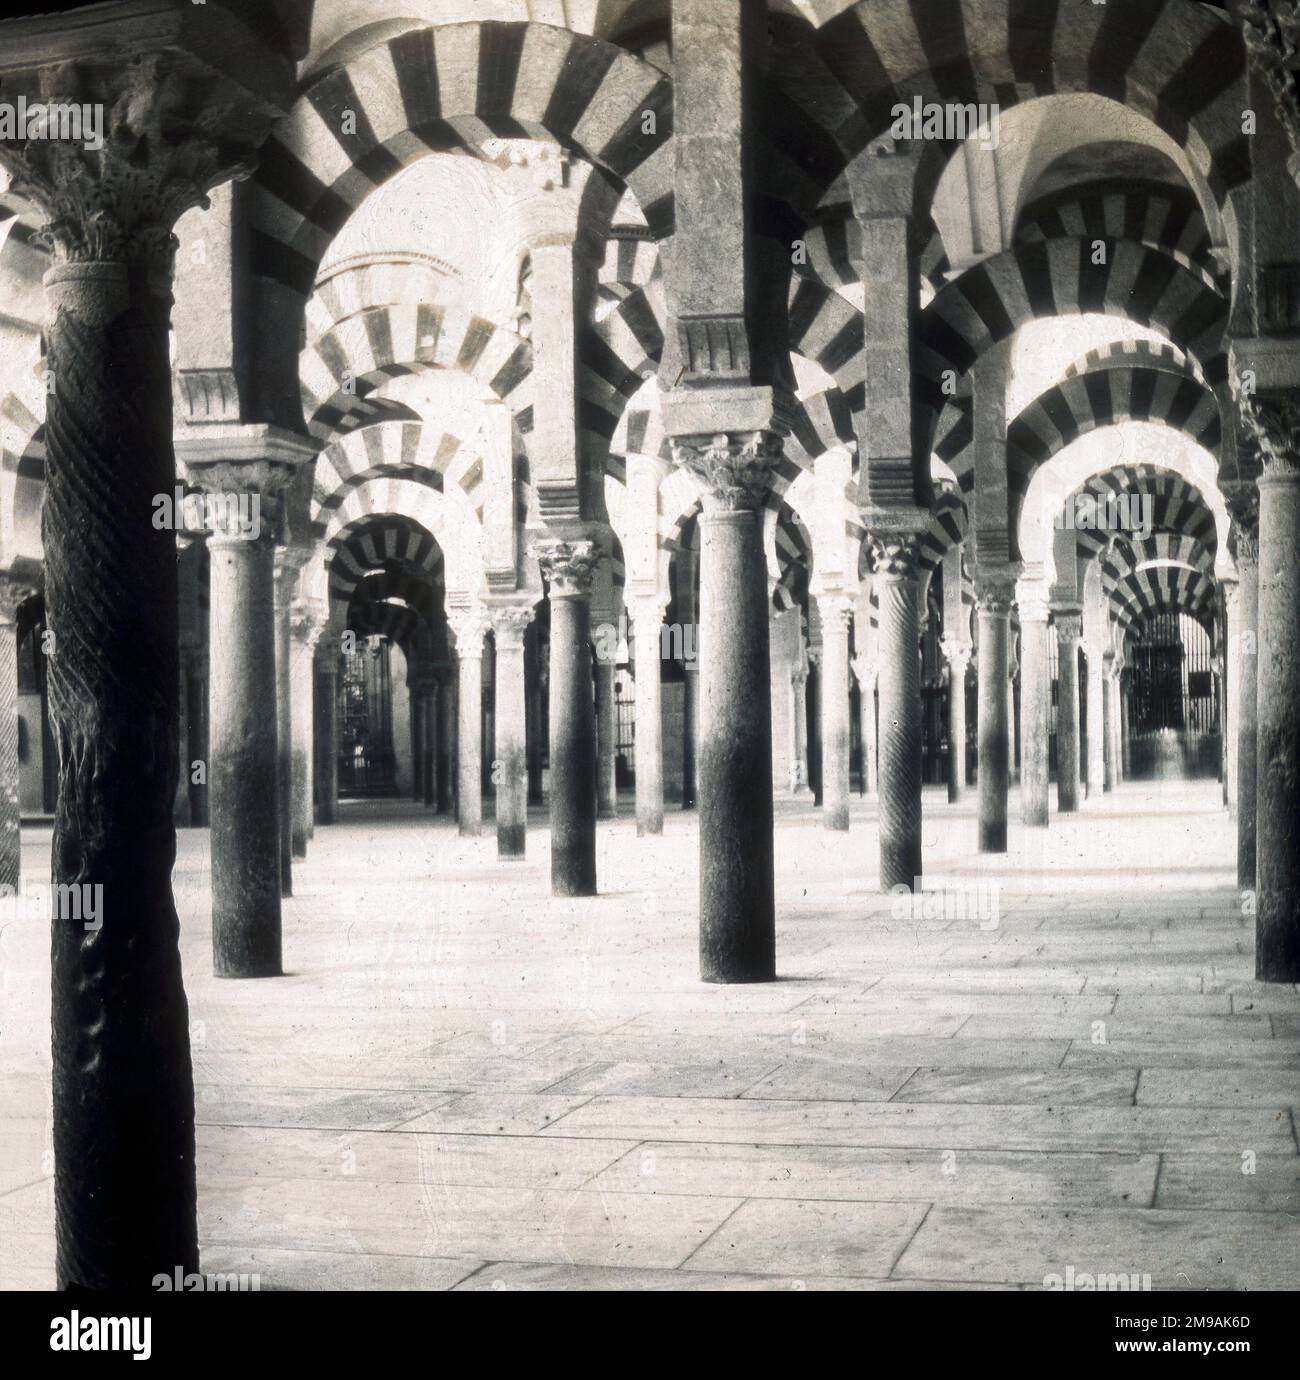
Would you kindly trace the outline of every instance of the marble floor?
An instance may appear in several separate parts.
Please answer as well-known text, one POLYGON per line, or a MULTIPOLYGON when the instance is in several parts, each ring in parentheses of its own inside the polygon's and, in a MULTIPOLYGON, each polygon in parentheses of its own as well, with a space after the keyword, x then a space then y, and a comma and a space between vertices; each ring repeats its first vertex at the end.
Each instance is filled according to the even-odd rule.
MULTIPOLYGON (((974 810, 926 789, 926 873, 949 886, 914 914, 877 892, 874 807, 857 799, 848 836, 827 834, 811 806, 777 809, 778 982, 722 989, 697 982, 695 948, 696 837, 693 816, 670 810, 663 838, 637 839, 629 801, 599 832, 601 897, 576 901, 549 898, 545 817, 534 815, 526 862, 498 865, 492 835, 471 841, 408 805, 348 806, 340 826, 318 830, 285 908, 285 978, 232 983, 211 977, 205 833, 181 831, 176 879, 197 1082, 199 1206, 204 1269, 256 1273, 261 1288, 1040 1289, 1052 1274, 1149 1275, 1152 1289, 1300 1287, 1300 1174, 1294 1109, 1300 1092, 1300 995, 1253 981, 1252 922, 1234 885, 1234 835, 1214 783, 1130 785, 1031 835, 1013 819, 1011 853, 991 860, 976 855, 974 810)), ((13 920, 0 931, 0 1287, 39 1288, 52 1284, 48 937, 41 922, 13 920)), ((48 878, 49 830, 24 830, 26 875, 48 878)))

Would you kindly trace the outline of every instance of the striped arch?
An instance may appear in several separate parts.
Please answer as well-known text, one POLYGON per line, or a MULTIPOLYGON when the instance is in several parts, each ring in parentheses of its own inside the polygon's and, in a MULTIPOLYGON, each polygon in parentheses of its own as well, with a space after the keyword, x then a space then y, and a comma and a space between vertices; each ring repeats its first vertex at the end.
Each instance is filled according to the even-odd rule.
POLYGON ((434 587, 442 580, 443 552, 428 531, 402 516, 383 513, 342 528, 325 545, 331 599, 347 605, 360 593, 369 603, 385 602, 395 598, 411 604, 422 617, 432 618, 434 587))
MULTIPOLYGON (((1218 529, 1213 511, 1199 488, 1174 471, 1146 464, 1115 467, 1093 476, 1078 489, 1102 501, 1112 495, 1151 495, 1153 535, 1169 534, 1191 542, 1204 553, 1212 571, 1218 554, 1218 529)), ((1081 562, 1100 555, 1113 545, 1111 532, 1076 531, 1076 545, 1081 562)), ((1123 534, 1115 534, 1117 547, 1129 544, 1123 534)))
MULTIPOLYGON (((874 0, 862 0, 829 19, 804 45, 792 44, 773 74, 780 90, 778 125, 784 145, 798 149, 804 165, 820 170, 828 187, 842 166, 890 129, 894 104, 913 100, 997 104, 1005 111, 1019 102, 1058 93, 1092 92, 1130 107, 1151 121, 1187 155, 1219 204, 1251 175, 1249 144, 1241 129, 1241 112, 1248 104, 1244 44, 1236 24, 1222 11, 1178 0, 1127 0, 1122 4, 1053 4, 1022 0, 929 0, 883 5, 874 0)), ((917 207, 925 208, 955 144, 936 140, 923 152, 923 183, 917 207)))
POLYGON ((1166 341, 1157 343, 1149 340, 1124 339, 1089 351, 1067 367, 1063 377, 1069 378, 1106 369, 1142 366, 1197 378, 1203 382, 1203 376, 1196 362, 1176 346, 1166 341))
POLYGON ((1021 212, 1013 242, 1030 244, 1060 238, 1077 238, 1131 241, 1164 251, 1199 274, 1208 285, 1215 286, 1220 272, 1211 251, 1212 243, 1198 201, 1190 190, 1161 187, 1142 188, 1108 182, 1062 190, 1034 201, 1021 212))
POLYGON ((255 272, 307 298, 328 244, 372 190, 429 152, 473 152, 486 137, 531 138, 555 142, 631 188, 656 238, 672 232, 671 82, 660 70, 603 41, 537 23, 487 21, 409 29, 324 74, 309 87, 264 143, 255 179, 250 231, 255 272), (344 112, 352 112, 354 133, 345 133, 344 112), (653 132, 646 132, 645 112, 654 112, 653 132))
POLYGON ((479 516, 483 505, 481 456, 458 437, 420 422, 403 422, 366 428, 339 438, 323 449, 317 457, 311 506, 312 535, 321 537, 332 513, 338 509, 352 490, 377 478, 404 478, 442 492, 456 487, 479 516))
POLYGON ((510 406, 521 431, 531 430, 532 352, 530 344, 517 335, 459 307, 443 307, 428 303, 369 307, 334 325, 300 355, 299 372, 302 404, 309 431, 321 441, 356 424, 353 418, 368 396, 390 380, 429 369, 442 368, 463 371, 510 406))
MULTIPOLYGON (((807 250, 808 268, 823 285, 834 288, 861 287, 861 272, 857 265, 861 255, 861 229, 856 219, 844 206, 836 205, 819 214, 821 218, 805 230, 802 236, 807 250)), ((941 235, 932 220, 927 225, 925 246, 919 258, 918 268, 921 279, 937 292, 942 286, 950 267, 941 235)))
POLYGON ((1214 575, 1214 554, 1198 539, 1179 533, 1161 531, 1145 539, 1118 541, 1101 553, 1101 569, 1104 576, 1113 582, 1146 566, 1172 566, 1198 571, 1212 579, 1214 575))
POLYGON ((1213 636, 1217 586, 1212 578, 1199 571, 1179 566, 1163 566, 1126 574, 1105 589, 1115 620, 1123 627, 1156 613, 1174 611, 1186 613, 1195 618, 1213 636))
POLYGON ((329 512, 321 538, 327 553, 342 533, 352 526, 379 517, 394 515, 419 525, 436 541, 444 556, 447 590, 475 594, 485 588, 481 528, 464 500, 411 478, 372 477, 349 489, 338 506, 329 512))
POLYGON ((1185 433, 1217 458, 1221 436, 1218 400, 1205 386, 1188 376, 1144 367, 1114 368, 1066 379, 1031 402, 1007 427, 1008 516, 1012 552, 1017 550, 1016 534, 1025 497, 1036 470, 1082 435, 1107 426, 1133 421, 1155 422, 1185 433))
POLYGON ((945 368, 964 374, 989 345, 1008 339, 1026 321, 1067 315, 1095 313, 1121 317, 1161 332, 1198 361, 1211 388, 1227 379, 1224 337, 1228 306, 1222 295, 1165 253, 1126 241, 1104 241, 1105 263, 1095 264, 1093 240, 1061 239, 1020 246, 980 262, 944 289, 921 315, 919 339, 928 366, 918 394, 937 413, 945 402, 940 375, 945 368))
POLYGON ((459 272, 433 255, 418 251, 385 250, 381 253, 352 256, 333 265, 327 276, 318 281, 306 307, 307 343, 312 343, 337 323, 372 307, 445 301, 449 283, 457 284, 459 272))

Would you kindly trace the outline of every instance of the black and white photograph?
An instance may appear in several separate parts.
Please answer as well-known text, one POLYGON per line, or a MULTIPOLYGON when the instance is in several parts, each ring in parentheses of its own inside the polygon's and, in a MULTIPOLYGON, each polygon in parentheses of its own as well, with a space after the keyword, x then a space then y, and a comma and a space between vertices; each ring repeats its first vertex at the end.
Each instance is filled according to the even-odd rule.
POLYGON ((1264 1351, 1268 1297, 1300 1286, 1300 0, 116 0, 84 5, 19 0, 0 28, 0 1297, 36 1356, 117 1352, 178 1365, 293 1307, 318 1346, 362 1318, 449 1320, 417 1296, 433 1292, 865 1292, 871 1328, 997 1333, 986 1359, 1016 1356, 1007 1329, 1046 1327, 1036 1359, 1264 1351))

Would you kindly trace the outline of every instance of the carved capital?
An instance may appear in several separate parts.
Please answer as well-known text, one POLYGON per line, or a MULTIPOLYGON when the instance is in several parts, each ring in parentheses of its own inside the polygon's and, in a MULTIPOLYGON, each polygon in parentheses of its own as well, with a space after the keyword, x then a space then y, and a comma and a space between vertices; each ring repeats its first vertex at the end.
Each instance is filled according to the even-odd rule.
POLYGON ((26 577, 6 571, 0 573, 0 623, 11 624, 15 623, 17 611, 21 604, 38 592, 39 584, 26 577))
POLYGON ((533 552, 548 583, 550 597, 589 597, 601 553, 596 543, 590 540, 566 540, 548 539, 534 543, 533 552))
POLYGON ((874 571, 877 575, 893 579, 910 579, 916 577, 919 554, 919 538, 911 532, 871 532, 869 539, 874 571))
POLYGON ((1083 633, 1081 612, 1077 610, 1067 610, 1057 609, 1052 612, 1058 640, 1058 647, 1072 646, 1077 647, 1081 640, 1083 633))
POLYGON ((975 580, 977 608, 982 612, 1003 616, 1008 616, 1015 602, 1017 589, 1015 572, 1008 570, 976 570, 975 580))
POLYGON ((290 605, 290 629, 293 639, 300 644, 313 648, 328 624, 328 608, 325 601, 312 598, 295 598, 290 605))
POLYGON ((38 124, 29 117, 0 128, 0 161, 12 174, 12 190, 34 202, 46 220, 38 236, 59 263, 112 263, 152 269, 170 275, 176 244, 173 227, 185 210, 207 204, 207 192, 233 176, 247 175, 256 164, 256 148, 277 111, 218 74, 201 56, 179 47, 132 45, 129 57, 105 41, 103 54, 56 62, 5 76, 5 100, 22 110, 59 108, 58 137, 50 137, 51 115, 38 124))
POLYGON ((1233 379, 1233 389, 1243 420, 1259 442, 1265 474, 1272 476, 1300 475, 1300 394, 1290 390, 1283 392, 1244 392, 1234 375, 1230 375, 1233 379))
POLYGON ((1257 485, 1252 481, 1225 481, 1220 485, 1231 520, 1230 548, 1237 563, 1258 564, 1259 492, 1257 485))
POLYGON ((1237 9, 1249 61, 1263 77, 1273 98, 1276 110, 1293 152, 1287 164, 1291 175, 1300 185, 1300 94, 1297 89, 1297 70, 1300 66, 1300 4, 1293 0, 1238 0, 1237 9))
POLYGON ((483 644, 488 628, 488 617, 480 604, 447 607, 447 619, 450 632, 455 642, 457 655, 461 658, 482 658, 483 644))
POLYGON ((711 511, 756 511, 766 503, 776 464, 782 452, 782 438, 777 432, 769 430, 674 437, 671 441, 673 460, 677 465, 690 471, 704 486, 707 506, 711 511))
POLYGON ((520 650, 523 646, 526 631, 534 616, 534 608, 528 604, 511 604, 493 607, 490 611, 491 623, 498 651, 509 649, 520 650))
POLYGON ((816 594, 817 608, 820 616, 824 636, 827 631, 847 634, 854 607, 854 599, 846 593, 840 592, 828 592, 816 594))
POLYGON ((940 649, 951 672, 963 675, 971 660, 973 649, 971 642, 965 639, 944 637, 939 642, 940 649))

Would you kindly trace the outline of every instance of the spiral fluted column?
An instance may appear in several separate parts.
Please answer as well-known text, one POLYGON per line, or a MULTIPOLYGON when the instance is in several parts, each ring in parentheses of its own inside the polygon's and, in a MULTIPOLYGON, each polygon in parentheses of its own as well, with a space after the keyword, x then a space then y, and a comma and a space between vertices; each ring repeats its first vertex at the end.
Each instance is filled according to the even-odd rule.
POLYGON ((917 547, 915 536, 889 533, 871 536, 878 610, 877 670, 879 697, 878 765, 879 881, 882 892, 901 884, 912 890, 922 876, 921 725, 917 547))
POLYGON ((600 551, 594 541, 547 539, 536 544, 536 553, 548 586, 551 613, 549 685, 551 865, 552 894, 559 896, 590 896, 596 894, 596 731, 590 629, 590 595, 600 551))
POLYGON ((979 627, 978 669, 978 760, 979 802, 978 847, 982 853, 1003 853, 1007 851, 1007 816, 1009 781, 1009 744, 1007 714, 1008 644, 1010 611, 1014 595, 1014 576, 1000 572, 978 572, 976 578, 979 627))
POLYGON ((1082 619, 1080 611, 1057 608, 1054 612, 1058 651, 1058 714, 1057 719, 1058 809, 1062 814, 1077 811, 1079 802, 1079 733, 1080 729, 1078 651, 1082 633, 1082 619))

